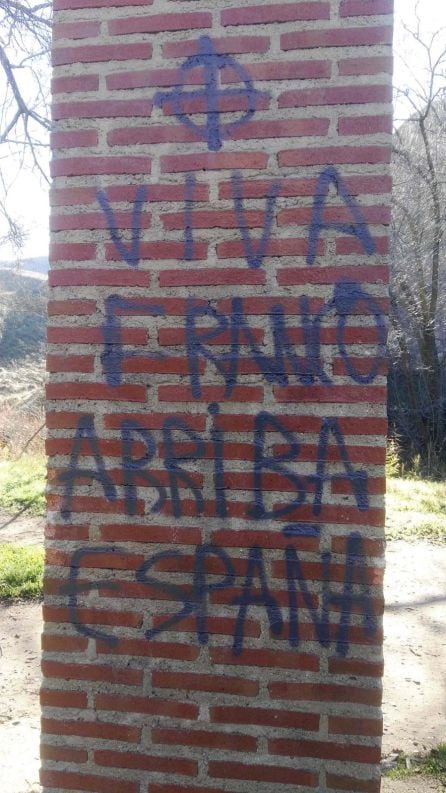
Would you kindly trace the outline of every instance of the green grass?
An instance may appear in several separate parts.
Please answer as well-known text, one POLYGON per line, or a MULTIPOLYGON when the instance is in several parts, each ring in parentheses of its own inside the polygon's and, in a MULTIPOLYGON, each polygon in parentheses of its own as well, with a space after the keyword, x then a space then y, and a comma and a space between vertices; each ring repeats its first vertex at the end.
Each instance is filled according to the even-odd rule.
POLYGON ((46 459, 44 455, 25 455, 17 460, 6 460, 0 461, 0 508, 12 512, 16 512, 26 507, 29 514, 34 515, 40 515, 44 513, 45 507, 45 493, 46 459))
POLYGON ((0 598, 17 599, 21 598, 26 599, 43 597, 43 577, 44 549, 39 547, 25 547, 8 544, 0 544, 0 598))
POLYGON ((387 510, 386 525, 386 535, 388 539, 425 539, 436 542, 446 542, 446 483, 413 478, 397 478, 389 477, 387 481, 387 489, 386 506, 387 510))
POLYGON ((446 743, 440 743, 437 747, 433 749, 426 755, 418 755, 408 756, 401 752, 398 758, 396 767, 386 771, 385 776, 392 779, 403 780, 414 776, 433 777, 446 786, 446 743))

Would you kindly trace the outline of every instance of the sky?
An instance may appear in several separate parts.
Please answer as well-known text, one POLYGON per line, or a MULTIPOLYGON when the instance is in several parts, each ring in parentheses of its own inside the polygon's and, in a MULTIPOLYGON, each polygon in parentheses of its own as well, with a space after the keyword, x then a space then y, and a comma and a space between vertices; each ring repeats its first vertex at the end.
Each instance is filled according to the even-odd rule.
MULTIPOLYGON (((418 5, 418 13, 422 21, 423 39, 444 27, 444 34, 438 39, 446 46, 446 3, 441 0, 395 0, 395 26, 394 45, 395 61, 394 84, 403 88, 410 85, 411 77, 408 65, 416 71, 416 76, 422 79, 423 67, 413 55, 414 49, 411 39, 404 29, 403 23, 412 28, 416 23, 414 9, 418 5)), ((48 250, 48 198, 39 178, 28 171, 23 171, 17 178, 10 193, 11 207, 15 217, 21 220, 28 232, 28 237, 22 252, 22 257, 45 256, 48 250)), ((14 261, 15 253, 5 247, 0 249, 0 260, 8 259, 14 261)), ((402 116, 404 112, 403 106, 396 105, 396 117, 402 116)))

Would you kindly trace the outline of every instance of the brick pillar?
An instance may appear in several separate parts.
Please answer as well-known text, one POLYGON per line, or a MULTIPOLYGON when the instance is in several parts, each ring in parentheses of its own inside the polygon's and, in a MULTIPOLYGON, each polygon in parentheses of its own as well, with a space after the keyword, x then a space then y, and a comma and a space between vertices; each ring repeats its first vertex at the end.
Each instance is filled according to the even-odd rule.
POLYGON ((43 785, 47 791, 89 791, 96 793, 201 793, 378 792, 381 726, 383 510, 386 417, 385 356, 391 109, 392 0, 298 0, 294 2, 205 0, 55 0, 52 229, 48 351, 49 501, 43 647, 43 785))

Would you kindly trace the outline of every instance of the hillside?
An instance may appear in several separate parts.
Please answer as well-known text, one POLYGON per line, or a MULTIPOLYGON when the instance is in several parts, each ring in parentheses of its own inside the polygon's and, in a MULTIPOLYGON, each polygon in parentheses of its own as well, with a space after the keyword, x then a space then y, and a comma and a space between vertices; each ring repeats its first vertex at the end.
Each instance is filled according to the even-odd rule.
POLYGON ((4 269, 0 269, 0 408, 12 407, 17 411, 40 413, 43 403, 43 387, 45 372, 45 359, 47 281, 40 276, 32 277, 4 269))

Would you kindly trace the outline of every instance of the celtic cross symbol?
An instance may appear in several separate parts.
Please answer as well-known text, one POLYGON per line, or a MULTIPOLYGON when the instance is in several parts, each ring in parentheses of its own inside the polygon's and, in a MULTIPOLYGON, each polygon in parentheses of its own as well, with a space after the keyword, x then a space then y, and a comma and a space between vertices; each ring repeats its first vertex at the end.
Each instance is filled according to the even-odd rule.
POLYGON ((166 103, 172 103, 174 113, 180 122, 196 133, 199 137, 207 142, 209 150, 216 151, 221 149, 223 140, 231 137, 234 130, 249 121, 255 113, 257 98, 260 92, 256 90, 246 69, 230 56, 218 53, 211 39, 207 36, 202 36, 198 43, 198 53, 188 58, 179 69, 178 84, 172 91, 158 92, 154 99, 156 106, 162 106, 166 103), (235 121, 227 124, 221 123, 222 101, 228 97, 240 97, 246 101, 246 110, 242 111, 242 116, 235 121), (203 99, 205 108, 206 124, 201 126, 192 121, 185 109, 186 103, 195 99, 203 99), (188 72, 200 67, 204 70, 203 88, 195 90, 184 90, 188 72), (226 67, 234 71, 243 87, 239 88, 221 88, 220 73, 226 67))

